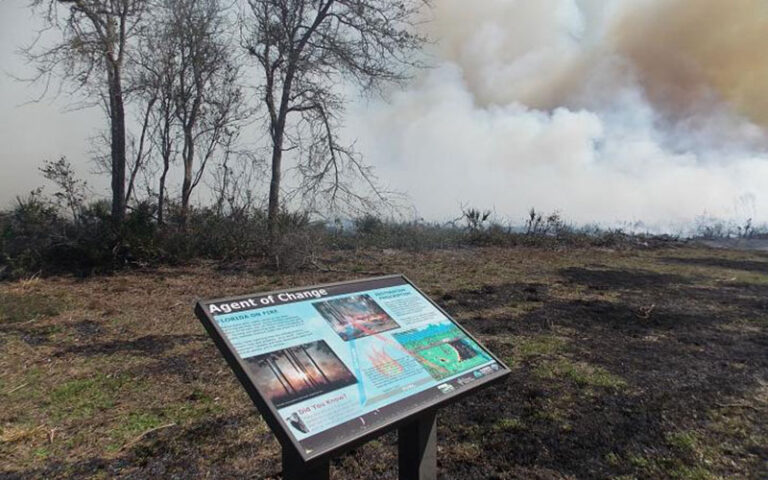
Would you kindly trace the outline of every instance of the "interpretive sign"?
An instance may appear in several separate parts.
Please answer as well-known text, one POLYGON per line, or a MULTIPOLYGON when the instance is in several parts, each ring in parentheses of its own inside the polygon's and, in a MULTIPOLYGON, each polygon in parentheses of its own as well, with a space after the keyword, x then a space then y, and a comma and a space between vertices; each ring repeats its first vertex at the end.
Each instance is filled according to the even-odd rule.
POLYGON ((343 283, 199 302, 196 313, 284 447, 293 449, 305 463, 338 451, 408 422, 424 410, 433 409, 478 387, 499 379, 509 372, 504 365, 404 277, 399 275, 343 283))

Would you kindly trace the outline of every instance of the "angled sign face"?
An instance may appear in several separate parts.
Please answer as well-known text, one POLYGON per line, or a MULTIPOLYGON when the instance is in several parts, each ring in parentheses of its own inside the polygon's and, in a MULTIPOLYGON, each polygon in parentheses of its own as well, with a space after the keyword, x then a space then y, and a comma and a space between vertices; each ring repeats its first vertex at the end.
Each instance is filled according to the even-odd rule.
POLYGON ((434 409, 479 387, 497 380, 509 373, 508 368, 404 277, 400 275, 199 302, 196 313, 260 411, 285 448, 291 447, 307 462, 342 450, 397 426, 428 409, 434 409))

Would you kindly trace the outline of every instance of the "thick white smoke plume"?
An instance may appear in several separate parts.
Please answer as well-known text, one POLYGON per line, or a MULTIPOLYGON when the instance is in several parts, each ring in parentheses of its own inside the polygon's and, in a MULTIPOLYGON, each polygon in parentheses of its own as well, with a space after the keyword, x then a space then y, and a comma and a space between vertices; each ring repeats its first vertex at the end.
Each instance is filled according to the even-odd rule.
POLYGON ((350 119, 350 130, 382 179, 409 194, 420 215, 431 220, 455 217, 461 205, 495 209, 498 216, 518 223, 530 207, 548 211, 557 210, 573 222, 611 225, 642 220, 648 228, 668 230, 705 215, 742 221, 768 222, 768 63, 762 53, 768 43, 768 2, 757 0, 436 0, 429 34, 436 40, 432 61, 435 67, 423 73, 409 90, 391 95, 387 102, 372 101, 355 108, 350 119))

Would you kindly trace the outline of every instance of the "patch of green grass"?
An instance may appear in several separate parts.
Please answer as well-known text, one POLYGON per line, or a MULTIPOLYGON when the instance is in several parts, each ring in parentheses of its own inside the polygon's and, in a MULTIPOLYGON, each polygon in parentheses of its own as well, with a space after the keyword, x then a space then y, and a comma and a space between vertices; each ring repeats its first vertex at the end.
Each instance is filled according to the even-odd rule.
POLYGON ((62 310, 62 299, 39 294, 31 293, 27 294, 5 293, 0 293, 0 322, 11 323, 17 323, 35 320, 41 318, 51 317, 59 314, 62 310))
POLYGON ((550 335, 538 335, 533 337, 519 336, 513 336, 500 340, 503 344, 512 346, 513 353, 504 359, 510 366, 518 363, 522 360, 531 360, 540 357, 550 357, 562 352, 565 344, 564 339, 550 335))
POLYGON ((685 452, 692 452, 696 451, 698 444, 698 439, 695 433, 691 432, 676 432, 667 435, 666 438, 667 443, 671 446, 685 452))
POLYGON ((619 376, 613 374, 601 367, 582 362, 575 362, 565 358, 561 358, 556 360, 544 362, 534 370, 534 374, 540 378, 547 379, 553 379, 557 378, 570 380, 581 386, 602 387, 606 388, 623 389, 628 385, 625 380, 619 376))
POLYGON ((604 458, 607 463, 612 466, 617 466, 621 464, 621 459, 619 455, 614 452, 609 452, 611 453, 606 454, 604 458))
POLYGON ((511 417, 504 417, 493 424, 493 429, 498 431, 502 431, 521 430, 524 425, 520 419, 511 417))
POLYGON ((540 335, 535 337, 523 339, 518 343, 517 348, 521 355, 525 357, 536 356, 544 356, 556 354, 561 351, 565 343, 563 339, 556 337, 544 335, 540 335))
POLYGON ((704 467, 698 466, 693 467, 681 465, 676 468, 669 471, 670 478, 682 480, 713 480, 717 478, 714 474, 704 467))
POLYGON ((153 413, 131 412, 115 431, 130 435, 139 434, 145 431, 159 426, 163 423, 163 419, 159 416, 153 413))
POLYGON ((634 467, 642 469, 647 469, 652 462, 647 458, 643 456, 639 455, 630 455, 628 459, 629 463, 634 467))
POLYGON ((151 412, 130 412, 128 415, 120 419, 117 424, 110 433, 112 441, 107 447, 107 451, 116 451, 123 447, 128 442, 147 431, 167 423, 167 420, 156 414, 151 412))
MULTIPOLYGON (((679 480, 713 480, 719 478, 707 468, 695 461, 691 464, 690 460, 686 461, 676 455, 644 456, 635 454, 628 457, 629 464, 639 471, 636 478, 665 478, 679 480)), ((676 443, 687 449, 692 438, 688 435, 672 435, 667 438, 673 438, 672 442, 676 443)))
POLYGON ((746 283, 757 285, 764 285, 768 284, 768 277, 765 273, 751 272, 739 272, 738 281, 746 283))
POLYGON ((172 403, 163 408, 163 415, 170 420, 180 425, 190 423, 215 416, 224 412, 224 408, 213 400, 210 396, 203 395, 193 402, 188 402, 172 403))
MULTIPOLYGON (((100 374, 90 378, 71 380, 54 388, 49 397, 50 411, 54 419, 60 420, 67 419, 80 419, 88 417, 99 411, 105 410, 114 406, 122 388, 130 381, 126 376, 111 376, 100 374)), ((130 382, 133 388, 137 387, 136 383, 130 382)))
POLYGON ((47 458, 51 455, 51 451, 48 448, 43 447, 35 449, 33 453, 35 457, 41 460, 45 460, 47 458))
POLYGON ((533 419, 542 421, 559 425, 562 428, 568 425, 571 412, 566 405, 572 400, 568 396, 562 397, 557 400, 550 400, 546 402, 538 409, 533 414, 533 419))

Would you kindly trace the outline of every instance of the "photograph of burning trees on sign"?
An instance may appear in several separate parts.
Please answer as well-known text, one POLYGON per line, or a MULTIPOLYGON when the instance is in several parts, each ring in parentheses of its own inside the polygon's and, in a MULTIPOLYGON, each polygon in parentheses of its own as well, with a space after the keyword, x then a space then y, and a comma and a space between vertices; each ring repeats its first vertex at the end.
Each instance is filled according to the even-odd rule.
POLYGON ((356 383, 357 379, 324 341, 321 340, 252 357, 246 359, 246 363, 257 387, 267 399, 271 400, 275 407, 279 408, 356 383))
POLYGON ((344 341, 348 341, 386 331, 400 327, 367 293, 348 297, 313 303, 313 305, 334 330, 344 341))

